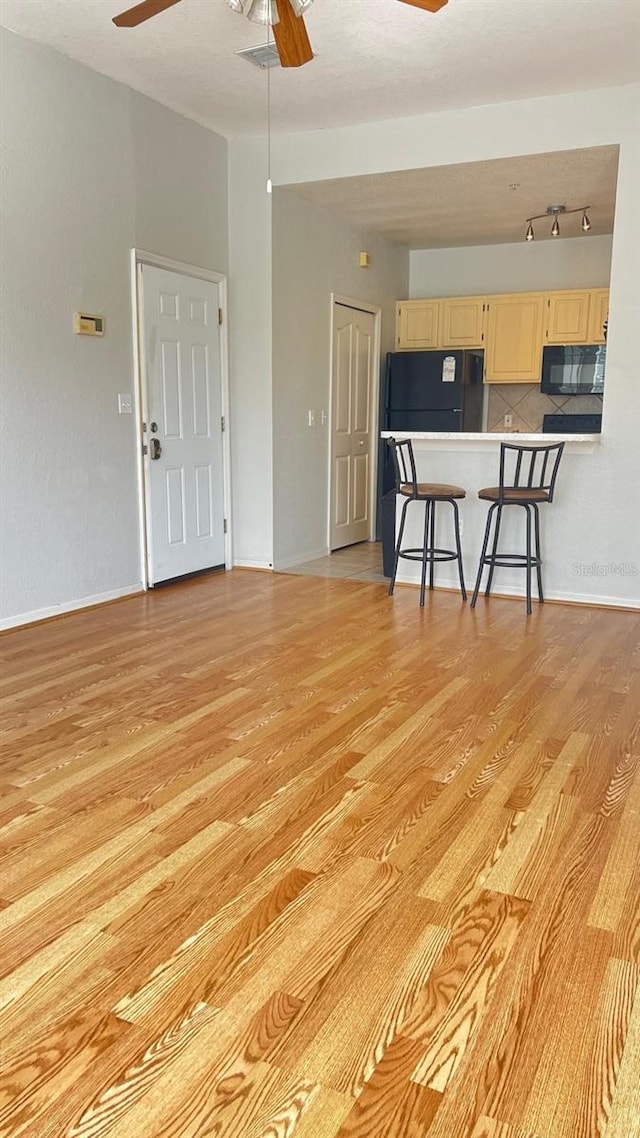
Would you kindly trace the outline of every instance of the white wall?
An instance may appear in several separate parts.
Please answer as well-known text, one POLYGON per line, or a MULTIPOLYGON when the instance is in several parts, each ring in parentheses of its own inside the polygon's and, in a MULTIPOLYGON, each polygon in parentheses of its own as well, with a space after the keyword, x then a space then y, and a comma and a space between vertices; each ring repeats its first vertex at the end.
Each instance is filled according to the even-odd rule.
MULTIPOLYGON (((591 577, 580 576, 573 567, 582 564, 640 564, 640 529, 637 505, 637 441, 640 436, 640 404, 636 356, 637 316, 640 307, 640 156, 639 86, 621 87, 382 122, 347 128, 274 137, 272 173, 277 185, 381 171, 470 161, 555 150, 616 144, 621 145, 611 271, 611 309, 608 344, 607 389, 603 438, 594 455, 567 455, 557 500, 548 513, 549 560, 547 580, 550 595, 579 596, 596 601, 610 599, 626 604, 639 601, 640 578, 613 573, 591 577)), ((452 477, 472 488, 495 480, 495 464, 485 455, 434 455, 433 477, 452 477)), ((263 232, 258 237, 246 209, 238 208, 232 216, 232 239, 247 261, 253 244, 258 260, 252 265, 255 273, 264 274, 269 263, 269 241, 263 232), (243 233, 251 225, 249 239, 243 233)), ((471 561, 477 554, 484 513, 484 507, 472 497, 465 504, 465 536, 471 561)), ((260 308, 238 314, 237 339, 250 336, 253 327, 262 328, 272 301, 254 296, 260 308)), ((258 185, 264 180, 263 168, 246 163, 243 172, 258 185)), ((243 459, 257 480, 264 473, 248 452, 243 459)), ((240 371, 236 377, 239 384, 250 382, 240 371)), ((243 188, 245 202, 251 201, 250 188, 243 188)))
POLYGON ((1 167, 0 255, 2 260, 0 386, 2 433, 0 460, 0 624, 18 623, 38 615, 134 590, 140 585, 134 419, 117 415, 117 393, 133 391, 129 256, 134 244, 223 271, 227 271, 226 144, 216 136, 118 84, 47 49, 0 29, 1 73, 0 159, 1 167), (72 323, 74 309, 104 314, 107 329, 103 339, 73 336, 72 323))
POLYGON ((135 207, 136 247, 226 274, 228 266, 228 180, 226 140, 136 92, 130 90, 130 108, 134 147, 135 207))
POLYGON ((330 358, 331 292, 381 307, 381 354, 394 349, 395 301, 408 287, 408 251, 385 240, 369 236, 292 193, 277 189, 273 196, 273 321, 274 561, 277 567, 310 558, 327 551, 328 475, 329 425, 308 428, 308 410, 329 410, 330 358), (358 266, 358 252, 367 249, 371 255, 371 268, 363 269, 358 266))
POLYGON ((231 141, 229 152, 230 296, 230 405, 233 514, 233 556, 235 564, 265 568, 273 565, 272 391, 271 195, 266 194, 266 151, 263 139, 246 138, 231 141))
POLYGON ((477 295, 527 291, 540 291, 585 288, 609 287, 612 245, 612 236, 589 236, 584 237, 482 246, 411 251, 409 297, 414 298, 437 296, 477 295))

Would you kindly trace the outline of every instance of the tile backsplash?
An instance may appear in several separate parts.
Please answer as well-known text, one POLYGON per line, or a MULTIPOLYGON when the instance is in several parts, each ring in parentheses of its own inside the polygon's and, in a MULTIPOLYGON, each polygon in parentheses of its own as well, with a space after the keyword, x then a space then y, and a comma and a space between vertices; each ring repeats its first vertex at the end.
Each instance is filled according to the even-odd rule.
POLYGON ((488 384, 487 428, 488 432, 504 432, 505 430, 536 433, 542 431, 542 422, 544 414, 575 414, 579 413, 598 414, 602 413, 602 396, 594 395, 566 396, 552 396, 541 393, 539 384, 488 384), (508 414, 512 415, 511 427, 505 427, 504 417, 508 414))

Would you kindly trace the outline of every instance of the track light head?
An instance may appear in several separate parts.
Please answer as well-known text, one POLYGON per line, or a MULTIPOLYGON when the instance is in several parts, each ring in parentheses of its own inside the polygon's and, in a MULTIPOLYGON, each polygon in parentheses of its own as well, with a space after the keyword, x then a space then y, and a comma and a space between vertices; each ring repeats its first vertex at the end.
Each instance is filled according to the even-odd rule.
POLYGON ((550 235, 555 238, 560 235, 559 216, 563 216, 571 214, 582 213, 581 229, 585 234, 591 230, 591 223, 587 211, 591 207, 587 205, 569 209, 563 204, 556 205, 548 205, 544 213, 539 215, 533 215, 526 219, 526 224, 525 241, 532 242, 535 238, 532 221, 550 217, 554 218, 550 232, 550 235))

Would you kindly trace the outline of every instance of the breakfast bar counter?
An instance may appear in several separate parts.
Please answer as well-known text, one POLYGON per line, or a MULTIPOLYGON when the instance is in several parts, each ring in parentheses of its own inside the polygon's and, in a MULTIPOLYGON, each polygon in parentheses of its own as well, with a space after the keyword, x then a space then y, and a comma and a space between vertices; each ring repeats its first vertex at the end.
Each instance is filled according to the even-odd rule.
MULTIPOLYGON (((482 543, 486 513, 486 503, 478 499, 478 489, 498 484, 501 442, 542 447, 564 442, 565 446, 552 511, 541 508, 542 546, 550 551, 545 563, 546 593, 549 599, 581 599, 581 560, 573 551, 567 537, 578 525, 580 533, 584 532, 579 520, 587 455, 597 457, 607 438, 599 434, 504 433, 396 431, 381 431, 381 439, 411 440, 414 448, 417 477, 419 482, 458 485, 466 490, 466 498, 459 503, 465 577, 470 583, 474 580, 482 543)), ((502 568, 496 572, 494 593, 522 597, 524 592, 522 572, 512 568, 502 568)), ((523 544, 522 517, 505 518, 504 548, 519 549, 523 544)), ((436 586, 458 591, 459 585, 454 565, 445 563, 438 567, 436 586)), ((420 511, 409 511, 406 524, 408 544, 419 546, 422 541, 420 511)), ((419 584, 419 566, 404 562, 397 576, 398 583, 419 584)), ((401 506, 396 503, 396 530, 401 506)), ((446 544, 444 532, 440 539, 446 544)))

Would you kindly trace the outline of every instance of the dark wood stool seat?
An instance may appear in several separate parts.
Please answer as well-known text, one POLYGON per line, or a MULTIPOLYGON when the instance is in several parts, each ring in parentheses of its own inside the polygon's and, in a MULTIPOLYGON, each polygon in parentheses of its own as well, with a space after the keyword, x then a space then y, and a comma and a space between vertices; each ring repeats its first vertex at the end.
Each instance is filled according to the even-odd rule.
POLYGON ((501 442, 499 485, 478 490, 478 497, 491 503, 488 511, 483 544, 471 606, 475 608, 485 564, 489 569, 484 596, 490 595, 495 567, 523 567, 526 571, 527 614, 532 613, 531 592, 531 570, 536 569, 539 602, 544 603, 542 583, 542 563, 538 506, 542 503, 552 503, 558 469, 565 442, 545 446, 523 446, 501 442), (526 518, 526 552, 508 553, 498 549, 502 510, 510 506, 524 507, 526 518), (487 553, 494 516, 495 525, 490 553, 487 553), (532 549, 532 524, 535 547, 532 549))
POLYGON ((420 595, 420 606, 424 606, 427 564, 429 568, 429 588, 434 589, 434 568, 436 562, 455 560, 458 565, 461 593, 463 601, 467 599, 461 551, 459 519, 457 500, 464 498, 467 494, 463 488, 453 485, 434 483, 418 483, 411 440, 398 441, 389 438, 388 444, 392 452, 396 484, 396 493, 404 497, 398 534, 395 550, 393 571, 388 593, 393 595, 399 559, 420 561, 422 565, 420 595), (425 506, 423 541, 422 548, 402 547, 407 508, 412 501, 424 502, 425 506), (454 519, 455 549, 435 547, 436 503, 448 503, 453 507, 454 519))
POLYGON ((465 490, 454 485, 440 484, 418 483, 416 487, 418 494, 414 493, 414 485, 405 483, 400 486, 398 492, 409 497, 421 499, 431 498, 438 500, 446 501, 452 498, 457 499, 465 498, 466 494, 465 490))
POLYGON ((518 504, 522 505, 550 501, 548 491, 541 489, 534 490, 525 487, 521 488, 507 487, 502 490, 498 487, 489 487, 478 490, 478 498, 485 500, 499 502, 502 497, 503 504, 518 504))

